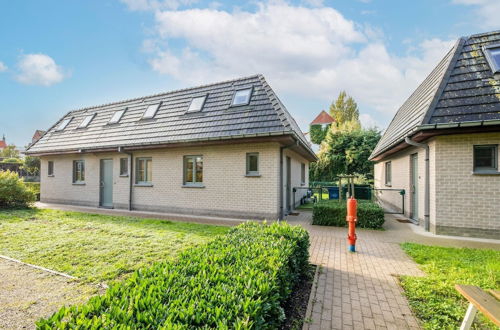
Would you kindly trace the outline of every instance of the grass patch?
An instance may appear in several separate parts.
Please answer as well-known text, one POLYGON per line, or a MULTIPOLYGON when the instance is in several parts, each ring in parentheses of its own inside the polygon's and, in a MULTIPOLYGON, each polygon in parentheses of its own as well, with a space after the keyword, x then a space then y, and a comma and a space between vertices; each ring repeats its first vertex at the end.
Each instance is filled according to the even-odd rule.
POLYGON ((52 210, 27 209, 21 210, 0 211, 0 254, 69 274, 88 282, 96 282, 113 280, 126 276, 135 270, 172 257, 188 247, 207 242, 216 235, 225 233, 229 228, 218 226, 129 217, 103 215, 52 210))
MULTIPOLYGON (((414 259, 426 273, 426 277, 401 276, 401 282, 413 310, 422 321, 425 329, 454 329, 459 327, 465 314, 468 303, 454 288, 455 284, 475 285, 485 289, 498 289, 500 285, 500 251, 484 249, 454 248, 428 246, 411 243, 403 243, 402 247, 406 253, 414 259)), ((494 329, 494 325, 485 318, 482 314, 478 313, 473 328, 478 329, 494 329)))

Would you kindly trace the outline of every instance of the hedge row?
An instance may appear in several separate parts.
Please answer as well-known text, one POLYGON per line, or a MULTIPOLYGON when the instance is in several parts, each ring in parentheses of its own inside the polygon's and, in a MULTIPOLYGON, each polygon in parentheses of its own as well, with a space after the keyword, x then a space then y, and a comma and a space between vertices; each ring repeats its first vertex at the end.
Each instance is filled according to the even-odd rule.
POLYGON ((35 192, 37 194, 41 193, 40 192, 40 182, 28 182, 24 181, 24 184, 29 188, 35 192))
POLYGON ((32 205, 36 198, 36 194, 31 188, 27 187, 22 179, 20 179, 17 173, 8 170, 6 171, 0 171, 0 208, 14 208, 27 207, 32 205))
POLYGON ((284 319, 283 305, 297 281, 307 273, 309 237, 304 229, 283 224, 264 225, 253 223, 247 223, 233 229, 227 234, 216 238, 208 244, 195 248, 188 249, 175 260, 158 263, 149 268, 140 270, 124 281, 111 286, 104 295, 91 298, 86 304, 68 308, 64 307, 49 318, 38 322, 37 326, 42 329, 137 328, 153 329, 157 328, 178 329, 205 328, 237 329, 264 328, 278 328, 284 319))
MULTIPOLYGON (((346 218, 347 212, 346 202, 329 201, 327 202, 321 202, 314 205, 313 210, 313 225, 319 225, 343 227, 347 226, 346 218)), ((358 202, 357 217, 359 218, 356 227, 377 229, 382 228, 384 221, 384 211, 378 204, 371 202, 358 202)))

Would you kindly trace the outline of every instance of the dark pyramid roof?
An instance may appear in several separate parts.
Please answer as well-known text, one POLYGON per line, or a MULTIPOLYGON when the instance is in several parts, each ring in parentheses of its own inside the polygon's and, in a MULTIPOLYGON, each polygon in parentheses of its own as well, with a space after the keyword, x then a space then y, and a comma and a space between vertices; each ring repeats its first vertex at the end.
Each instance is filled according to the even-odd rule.
POLYGON ((119 147, 128 147, 176 143, 278 135, 293 135, 313 157, 315 157, 299 127, 275 94, 262 75, 253 76, 138 98, 71 111, 50 128, 44 136, 30 147, 26 152, 36 154, 72 151, 81 149, 90 150, 119 147), (230 107, 235 90, 253 87, 253 91, 249 105, 230 107), (204 95, 208 95, 201 112, 186 113, 192 98, 204 95), (161 103, 154 119, 142 120, 142 116, 148 105, 161 103), (107 123, 116 111, 127 109, 125 113, 118 124, 108 125, 107 123), (76 129, 82 120, 90 114, 96 114, 86 129, 76 129), (59 123, 68 118, 72 118, 67 127, 62 131, 55 130, 59 123))
POLYGON ((373 158, 392 148, 403 141, 405 137, 425 129, 449 128, 451 126, 464 127, 478 122, 482 125, 495 124, 500 120, 500 84, 499 77, 494 75, 483 53, 482 47, 487 45, 500 44, 500 31, 494 31, 460 38, 455 45, 438 64, 435 68, 399 109, 370 157, 373 158))

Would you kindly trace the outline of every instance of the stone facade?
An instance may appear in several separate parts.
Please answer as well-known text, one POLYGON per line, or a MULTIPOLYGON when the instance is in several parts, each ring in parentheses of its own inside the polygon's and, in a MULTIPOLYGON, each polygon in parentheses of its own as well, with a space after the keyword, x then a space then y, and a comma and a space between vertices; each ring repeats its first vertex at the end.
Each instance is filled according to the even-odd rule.
MULTIPOLYGON (((270 143, 241 144, 180 148, 142 150, 133 152, 134 161, 137 157, 152 157, 152 184, 148 186, 132 185, 132 208, 137 210, 233 217, 253 219, 277 219, 280 213, 279 201, 280 195, 279 190, 280 144, 270 143), (183 185, 183 158, 187 155, 203 155, 203 187, 187 187, 183 185), (246 153, 259 152, 259 176, 246 176, 246 153)), ((116 153, 88 153, 68 155, 46 156, 41 157, 41 201, 98 207, 100 199, 100 159, 113 159, 113 207, 123 209, 128 207, 130 176, 120 176, 120 158, 128 158, 128 154, 116 153), (85 160, 85 184, 72 184, 73 160, 85 160), (54 161, 54 176, 47 176, 48 161, 54 161)), ((300 163, 306 163, 306 185, 308 181, 308 161, 288 149, 285 154, 292 158, 292 185, 300 185, 300 163)), ((299 202, 305 191, 296 193, 296 198, 299 202)))
MULTIPOLYGON (((495 144, 500 145, 500 132, 489 133, 459 134, 438 136, 428 141, 430 148, 430 228, 432 232, 437 234, 494 238, 500 238, 500 175, 496 174, 488 175, 473 173, 473 145, 486 145, 495 144)), ((411 205, 409 205, 410 179, 410 157, 412 153, 418 152, 419 165, 419 221, 423 225, 425 171, 424 150, 412 147, 390 156, 375 164, 375 188, 385 188, 384 163, 390 160, 392 165, 392 188, 406 189, 405 203, 409 207, 405 210, 406 215, 410 216, 411 205)), ((378 196, 382 202, 390 205, 398 202, 394 198, 385 193, 378 196)))

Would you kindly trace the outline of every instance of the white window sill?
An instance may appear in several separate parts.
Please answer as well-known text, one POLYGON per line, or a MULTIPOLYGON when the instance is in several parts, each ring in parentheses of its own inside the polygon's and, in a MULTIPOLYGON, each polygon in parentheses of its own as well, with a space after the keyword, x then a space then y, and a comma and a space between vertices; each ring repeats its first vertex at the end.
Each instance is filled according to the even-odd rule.
POLYGON ((205 186, 201 184, 185 184, 181 186, 183 187, 181 188, 205 188, 205 186))
POLYGON ((84 182, 74 182, 71 184, 76 185, 86 185, 86 183, 84 182))
POLYGON ((246 177, 260 177, 262 176, 258 173, 251 174, 253 173, 249 173, 244 176, 246 177))
POLYGON ((500 175, 500 172, 492 170, 490 171, 485 170, 483 171, 477 170, 479 171, 474 171, 473 170, 472 175, 494 175, 492 176, 496 175, 500 175))
POLYGON ((151 183, 138 183, 134 184, 134 187, 153 187, 153 184, 151 183))
POLYGON ((52 175, 46 175, 49 177, 54 177, 53 173, 52 175))
POLYGON ((129 177, 129 175, 127 174, 123 174, 125 175, 119 175, 119 177, 129 177))

